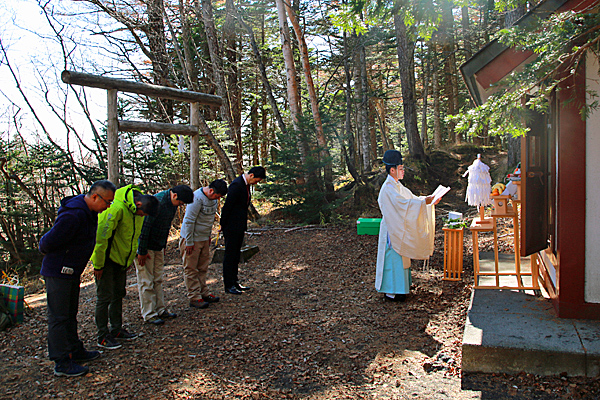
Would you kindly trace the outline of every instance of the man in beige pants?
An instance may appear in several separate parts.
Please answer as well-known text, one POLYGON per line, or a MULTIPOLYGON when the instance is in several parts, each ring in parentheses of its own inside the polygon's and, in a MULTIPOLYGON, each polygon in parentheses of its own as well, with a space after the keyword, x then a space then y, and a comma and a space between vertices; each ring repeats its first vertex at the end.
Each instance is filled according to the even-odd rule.
POLYGON ((141 231, 135 263, 141 312, 143 318, 146 323, 157 325, 162 325, 165 319, 174 319, 177 315, 166 308, 163 287, 164 263, 164 253, 173 219, 179 206, 192 203, 193 199, 193 191, 188 185, 179 185, 167 190, 163 191, 155 195, 159 202, 158 213, 153 217, 145 217, 141 231))
POLYGON ((227 194, 227 183, 223 180, 217 179, 208 186, 195 190, 193 203, 187 206, 181 229, 181 236, 179 245, 184 267, 184 281, 186 286, 191 307, 200 308, 206 308, 211 303, 219 302, 219 297, 210 294, 206 282, 206 276, 210 260, 210 253, 209 249, 211 232, 217 209, 218 199, 227 194))

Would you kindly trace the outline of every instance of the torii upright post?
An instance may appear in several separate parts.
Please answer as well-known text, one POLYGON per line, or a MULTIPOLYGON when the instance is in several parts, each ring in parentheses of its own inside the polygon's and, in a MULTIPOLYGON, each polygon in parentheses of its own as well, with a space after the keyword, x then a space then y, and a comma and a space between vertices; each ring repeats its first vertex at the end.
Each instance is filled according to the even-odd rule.
POLYGON ((117 106, 117 89, 109 89, 107 92, 107 142, 108 164, 108 180, 109 180, 117 185, 119 184, 118 141, 118 129, 117 106))
MULTIPOLYGON (((197 190, 200 186, 199 175, 199 135, 194 135, 190 137, 190 185, 193 190, 197 190)), ((190 104, 190 125, 197 127, 199 126, 199 116, 200 110, 199 103, 195 102, 190 104)))

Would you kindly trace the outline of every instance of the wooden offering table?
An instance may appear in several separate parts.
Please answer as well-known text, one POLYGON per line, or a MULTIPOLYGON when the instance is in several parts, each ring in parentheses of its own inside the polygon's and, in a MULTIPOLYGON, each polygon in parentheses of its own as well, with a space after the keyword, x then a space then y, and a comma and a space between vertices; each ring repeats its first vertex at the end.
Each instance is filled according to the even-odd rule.
POLYGON ((510 198, 510 196, 497 196, 496 203, 502 203, 501 206, 496 205, 491 215, 493 222, 492 224, 482 224, 479 222, 480 218, 475 218, 470 227, 473 239, 473 259, 475 288, 504 289, 521 289, 525 290, 534 289, 539 289, 537 274, 537 269, 532 263, 530 271, 522 271, 521 267, 519 227, 519 216, 517 211, 511 205, 506 203, 510 198), (498 235, 498 218, 511 218, 513 221, 514 261, 514 266, 507 262, 506 257, 499 256, 498 235), (494 262, 494 267, 482 271, 479 250, 478 232, 493 232, 494 262), (531 284, 524 284, 523 279, 526 276, 531 276, 531 284), (486 277, 493 277, 493 284, 484 283, 486 277), (502 282, 504 276, 511 278, 510 283, 502 282))

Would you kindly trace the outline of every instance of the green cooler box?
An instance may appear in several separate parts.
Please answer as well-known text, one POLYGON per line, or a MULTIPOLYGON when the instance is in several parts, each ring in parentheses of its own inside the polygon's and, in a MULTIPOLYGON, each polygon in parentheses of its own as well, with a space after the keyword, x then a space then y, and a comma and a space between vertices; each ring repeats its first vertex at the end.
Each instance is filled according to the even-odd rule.
POLYGON ((379 233, 381 218, 359 218, 357 221, 357 233, 360 235, 378 235, 379 233))

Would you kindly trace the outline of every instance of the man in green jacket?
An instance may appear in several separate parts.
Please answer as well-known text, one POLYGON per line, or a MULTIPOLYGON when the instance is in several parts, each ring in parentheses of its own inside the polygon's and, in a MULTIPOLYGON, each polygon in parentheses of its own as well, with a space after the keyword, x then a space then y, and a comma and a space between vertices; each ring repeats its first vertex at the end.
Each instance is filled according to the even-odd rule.
POLYGON ((171 189, 160 192, 155 195, 159 202, 159 209, 156 217, 146 217, 138 241, 137 257, 135 262, 141 313, 145 322, 156 325, 162 325, 166 318, 176 318, 176 314, 169 311, 165 306, 163 286, 164 264, 164 250, 166 246, 172 222, 178 207, 193 202, 194 194, 191 188, 186 185, 177 185, 171 189))
POLYGON ((122 300, 126 293, 126 274, 136 255, 138 244, 138 239, 142 228, 144 217, 148 215, 157 215, 159 201, 153 196, 142 194, 134 185, 127 185, 117 190, 113 201, 109 208, 99 215, 95 249, 91 258, 94 268, 97 290, 97 298, 95 314, 95 320, 98 331, 98 346, 108 349, 114 349, 122 347, 115 339, 123 339, 128 340, 135 339, 138 335, 127 332, 122 326, 122 300), (109 320, 111 327, 109 331, 108 324, 109 320))

